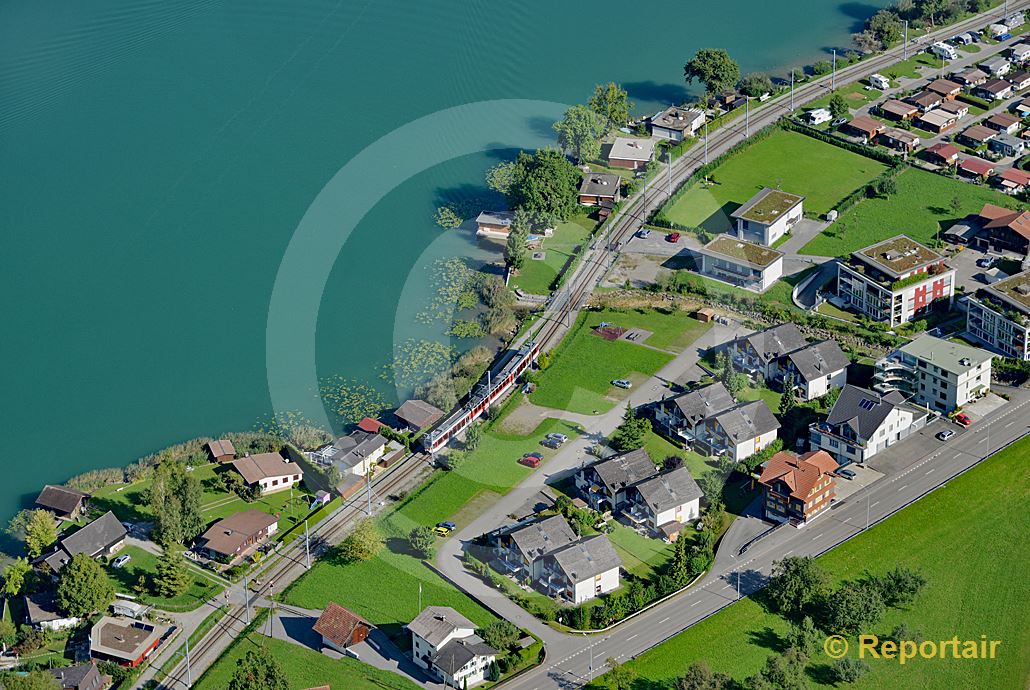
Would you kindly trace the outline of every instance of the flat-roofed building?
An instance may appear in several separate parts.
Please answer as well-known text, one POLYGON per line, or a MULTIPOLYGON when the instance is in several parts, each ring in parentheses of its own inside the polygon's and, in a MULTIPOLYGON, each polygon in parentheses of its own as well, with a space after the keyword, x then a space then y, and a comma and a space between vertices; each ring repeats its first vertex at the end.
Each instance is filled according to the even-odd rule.
POLYGON ((654 155, 655 140, 651 139, 618 137, 614 140, 608 155, 609 166, 634 170, 645 168, 652 159, 654 155))
POLYGON ((650 131, 653 136, 679 142, 690 136, 694 136, 707 120, 705 114, 701 109, 673 106, 651 118, 649 122, 650 131))
POLYGON ((900 235, 852 253, 850 261, 838 263, 838 281, 837 294, 848 306, 876 320, 886 322, 892 327, 915 319, 925 314, 936 304, 947 304, 950 309, 955 287, 955 271, 947 266, 942 255, 904 235, 900 235))
POLYGON ((887 355, 876 363, 873 390, 884 393, 897 390, 910 397, 911 401, 928 407, 935 411, 949 413, 985 395, 990 391, 992 355, 982 349, 924 334, 887 355))
POLYGON ((92 626, 90 634, 90 656, 99 661, 110 661, 126 667, 137 667, 157 648, 169 627, 140 620, 103 616, 92 626))
POLYGON ((738 239, 725 235, 720 235, 697 251, 699 273, 762 293, 773 285, 782 275, 784 253, 744 240, 738 239))
POLYGON ((967 324, 967 334, 1003 356, 1023 360, 1030 360, 1030 271, 1025 271, 981 289, 968 299, 967 324))
POLYGON ((584 174, 579 191, 578 200, 581 205, 590 206, 600 206, 605 200, 614 203, 619 201, 621 197, 620 193, 622 178, 616 174, 591 172, 584 174))
POLYGON ((774 244, 779 238, 788 233, 795 224, 803 218, 803 205, 804 197, 777 189, 766 187, 730 215, 736 222, 736 238, 767 246, 774 244))

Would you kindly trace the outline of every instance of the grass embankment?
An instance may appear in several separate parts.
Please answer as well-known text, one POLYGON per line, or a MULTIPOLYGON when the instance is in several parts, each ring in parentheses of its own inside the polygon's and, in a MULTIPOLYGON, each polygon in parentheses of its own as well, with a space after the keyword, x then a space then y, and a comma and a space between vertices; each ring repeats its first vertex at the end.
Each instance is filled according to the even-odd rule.
POLYGON ((512 278, 511 285, 533 294, 548 295, 551 291, 551 286, 567 263, 580 251, 596 225, 595 221, 587 217, 586 213, 579 213, 568 221, 557 225, 552 236, 544 239, 540 248, 528 252, 522 269, 512 278), (537 251, 544 252, 543 260, 532 260, 532 253, 537 251))
MULTIPOLYGON (((1030 591, 1025 573, 1030 572, 1030 522, 1027 512, 1030 479, 1023 462, 1030 451, 1030 440, 1023 440, 909 507, 819 558, 819 565, 839 582, 860 577, 866 572, 881 573, 899 564, 922 570, 930 584, 908 610, 890 609, 869 633, 885 637, 895 625, 903 623, 927 640, 980 639, 981 634, 1003 642, 996 660, 917 660, 902 666, 890 661, 865 659, 872 671, 851 687, 862 690, 890 687, 894 690, 950 690, 954 688, 1025 688, 1030 667, 1030 609, 1024 605, 1030 591)), ((768 656, 782 650, 787 623, 752 599, 741 600, 627 664, 639 675, 634 688, 672 690, 676 679, 691 663, 700 660, 740 681, 758 671, 768 656)), ((832 687, 821 682, 830 660, 818 653, 808 665, 811 687, 832 687)), ((589 687, 606 688, 603 679, 589 687)), ((851 639, 851 655, 855 657, 856 641, 851 639)))
POLYGON ((866 184, 885 170, 885 165, 876 161, 795 132, 780 130, 726 160, 712 175, 710 184, 699 183, 680 196, 666 212, 668 220, 685 225, 702 227, 711 232, 722 232, 730 228, 730 214, 764 187, 776 187, 805 197, 804 206, 806 213, 823 214, 854 190, 866 184))
POLYGON ((801 254, 825 256, 844 256, 856 250, 899 234, 906 234, 919 242, 930 243, 938 233, 969 214, 979 212, 985 203, 1004 205, 1012 199, 997 191, 917 169, 907 169, 897 176, 897 192, 891 196, 865 199, 842 215, 840 219, 802 248, 801 254))

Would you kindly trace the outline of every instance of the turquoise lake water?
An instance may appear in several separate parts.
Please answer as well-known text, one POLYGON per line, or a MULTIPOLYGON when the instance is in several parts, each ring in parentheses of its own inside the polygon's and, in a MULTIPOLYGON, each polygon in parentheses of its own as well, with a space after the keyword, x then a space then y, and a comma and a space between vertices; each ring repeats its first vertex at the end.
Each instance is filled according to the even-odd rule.
POLYGON ((622 82, 642 113, 685 97, 681 66, 698 47, 725 46, 746 70, 781 70, 820 58, 828 48, 845 46, 863 18, 887 3, 820 0, 685 2, 638 6, 604 0, 582 3, 394 2, 303 0, 284 2, 95 0, 87 3, 11 0, 0 6, 0 213, 5 233, 0 282, 4 317, 2 410, 12 471, 0 491, 0 515, 9 515, 46 483, 95 467, 121 465, 172 442, 225 430, 248 429, 273 409, 298 409, 318 419, 317 378, 337 374, 374 382, 396 343, 440 333, 417 322, 434 259, 455 255, 490 258, 466 233, 440 231, 430 218, 440 201, 481 193, 482 171, 515 148, 539 146, 551 140, 550 124, 568 104, 585 101, 596 82, 622 82))

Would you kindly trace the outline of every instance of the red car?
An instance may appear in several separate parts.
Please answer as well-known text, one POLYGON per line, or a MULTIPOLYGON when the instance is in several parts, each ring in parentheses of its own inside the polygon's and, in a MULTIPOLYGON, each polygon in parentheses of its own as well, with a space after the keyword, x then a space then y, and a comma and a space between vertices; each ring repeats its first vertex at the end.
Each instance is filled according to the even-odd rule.
POLYGON ((971 425, 971 419, 964 413, 959 413, 954 417, 954 421, 962 426, 967 427, 971 425))
POLYGON ((539 467, 541 463, 541 459, 538 457, 530 455, 526 455, 517 462, 526 466, 534 469, 539 467))
POLYGON ((667 235, 665 240, 671 243, 678 243, 681 236, 679 232, 675 232, 667 235))

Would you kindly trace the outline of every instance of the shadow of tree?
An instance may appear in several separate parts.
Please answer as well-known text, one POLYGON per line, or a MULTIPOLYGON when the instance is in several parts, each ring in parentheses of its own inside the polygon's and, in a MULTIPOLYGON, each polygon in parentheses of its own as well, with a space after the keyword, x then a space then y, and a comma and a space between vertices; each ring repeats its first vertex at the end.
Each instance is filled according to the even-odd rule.
POLYGON ((806 675, 814 682, 821 685, 826 685, 835 686, 831 664, 827 663, 814 663, 808 665, 805 669, 806 675))
POLYGON ((659 83, 652 80, 625 83, 622 85, 631 100, 650 101, 671 104, 681 104, 689 100, 691 95, 685 84, 667 83, 659 83))
POLYGON ((748 639, 750 643, 770 650, 777 653, 781 653, 785 651, 786 647, 782 639, 771 627, 766 626, 759 630, 752 630, 747 633, 748 639))

